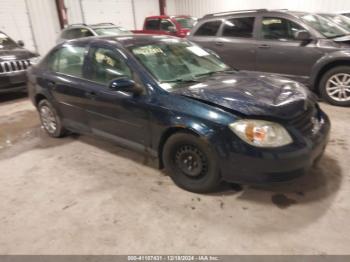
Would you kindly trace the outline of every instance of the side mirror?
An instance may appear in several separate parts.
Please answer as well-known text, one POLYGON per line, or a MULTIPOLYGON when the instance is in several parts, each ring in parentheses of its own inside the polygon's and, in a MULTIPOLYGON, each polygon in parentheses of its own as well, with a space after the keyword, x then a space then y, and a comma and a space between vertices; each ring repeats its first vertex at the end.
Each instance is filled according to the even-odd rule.
POLYGON ((168 31, 172 33, 176 33, 177 31, 176 27, 174 26, 169 26, 168 29, 168 31))
POLYGON ((312 39, 312 37, 310 33, 308 31, 304 30, 299 30, 301 31, 297 31, 295 36, 296 38, 296 40, 304 41, 308 41, 312 39))
POLYGON ((25 44, 24 43, 22 40, 18 40, 17 42, 18 46, 23 47, 24 47, 25 44))
POLYGON ((109 89, 114 91, 118 91, 130 93, 137 95, 141 94, 143 90, 137 85, 134 81, 127 77, 121 77, 111 81, 109 84, 109 89))

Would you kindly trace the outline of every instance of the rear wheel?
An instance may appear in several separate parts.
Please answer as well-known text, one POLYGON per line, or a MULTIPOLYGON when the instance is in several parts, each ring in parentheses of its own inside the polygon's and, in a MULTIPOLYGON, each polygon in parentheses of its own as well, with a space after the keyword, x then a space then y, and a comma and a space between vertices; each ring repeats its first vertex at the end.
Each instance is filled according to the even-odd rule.
POLYGON ((331 104, 339 106, 350 106, 350 66, 340 66, 332 69, 325 73, 320 82, 320 93, 323 99, 331 104))
POLYGON ((170 137, 164 146, 163 155, 163 160, 166 172, 169 174, 172 179, 179 187, 192 192, 201 193, 212 192, 218 187, 221 181, 221 178, 217 161, 215 155, 208 144, 197 136, 185 133, 179 133, 170 137))
POLYGON ((65 130, 59 117, 56 111, 53 107, 49 102, 48 100, 44 99, 40 101, 38 105, 38 109, 42 125, 45 130, 48 134, 49 135, 56 138, 61 137, 65 134, 65 130))

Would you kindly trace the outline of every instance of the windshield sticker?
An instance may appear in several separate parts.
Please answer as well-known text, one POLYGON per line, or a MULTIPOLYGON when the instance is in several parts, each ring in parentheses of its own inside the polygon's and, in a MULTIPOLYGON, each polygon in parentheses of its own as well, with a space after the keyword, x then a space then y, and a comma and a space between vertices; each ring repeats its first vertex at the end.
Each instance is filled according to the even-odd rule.
POLYGON ((136 49, 133 50, 133 53, 136 55, 141 55, 150 56, 158 54, 164 54, 164 53, 161 48, 153 46, 143 46, 145 47, 140 47, 136 49))
POLYGON ((210 55, 210 54, 201 48, 197 46, 191 46, 189 47, 185 47, 189 50, 196 55, 202 57, 202 56, 206 56, 210 55))

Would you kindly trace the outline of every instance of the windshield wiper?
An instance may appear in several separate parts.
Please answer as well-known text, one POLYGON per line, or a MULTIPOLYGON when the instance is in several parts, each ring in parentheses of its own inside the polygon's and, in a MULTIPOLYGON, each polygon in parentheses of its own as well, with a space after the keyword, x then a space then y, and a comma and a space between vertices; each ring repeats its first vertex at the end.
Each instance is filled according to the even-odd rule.
POLYGON ((197 78, 204 76, 211 76, 217 74, 232 74, 237 72, 237 71, 233 69, 229 69, 227 70, 213 71, 200 74, 196 74, 195 77, 199 77, 197 78))
POLYGON ((196 83, 200 82, 195 79, 191 78, 178 78, 180 79, 176 79, 167 81, 162 81, 165 83, 196 83))

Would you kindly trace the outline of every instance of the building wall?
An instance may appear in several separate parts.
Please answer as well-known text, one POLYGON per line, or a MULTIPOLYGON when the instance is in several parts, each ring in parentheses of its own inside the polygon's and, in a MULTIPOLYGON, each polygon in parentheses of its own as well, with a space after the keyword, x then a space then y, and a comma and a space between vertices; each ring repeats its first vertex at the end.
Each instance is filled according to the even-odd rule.
POLYGON ((350 0, 275 0, 167 0, 167 7, 168 14, 178 15, 183 14, 187 14, 200 17, 208 13, 235 10, 264 8, 277 9, 288 9, 304 11, 319 12, 335 12, 343 10, 350 10, 350 0))
POLYGON ((159 15, 159 0, 65 0, 65 4, 67 9, 68 20, 70 24, 77 23, 84 23, 91 24, 96 23, 111 22, 129 29, 138 29, 142 28, 145 16, 159 15))

